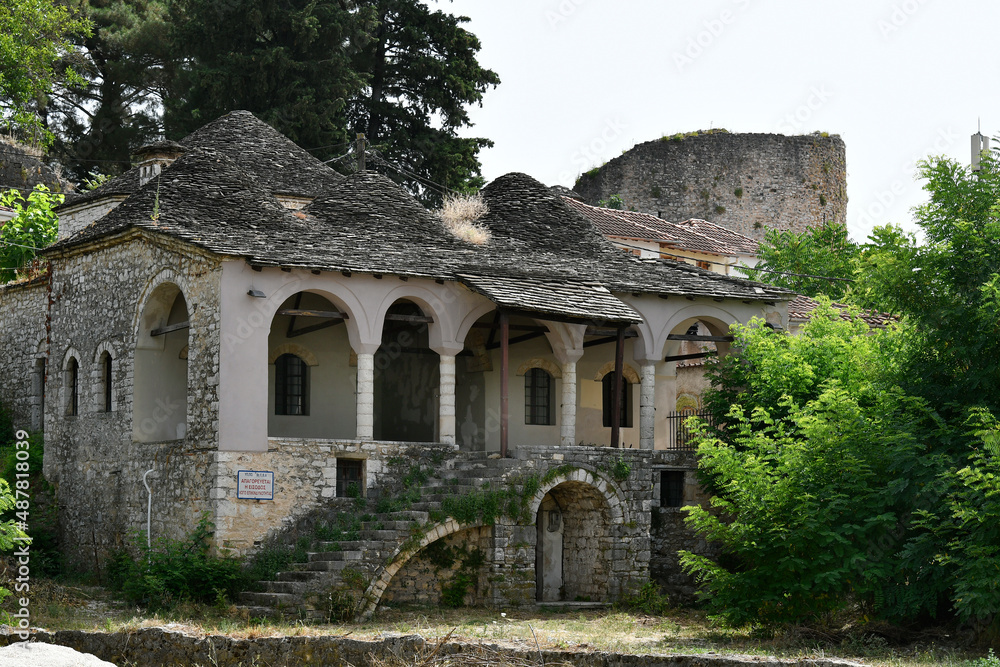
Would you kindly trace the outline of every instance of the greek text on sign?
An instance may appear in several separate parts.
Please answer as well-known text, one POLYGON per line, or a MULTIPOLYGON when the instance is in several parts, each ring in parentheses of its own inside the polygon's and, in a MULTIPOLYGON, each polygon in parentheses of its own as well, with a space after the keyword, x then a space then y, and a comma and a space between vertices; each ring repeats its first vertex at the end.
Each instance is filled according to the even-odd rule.
POLYGON ((238 482, 237 497, 240 499, 262 499, 273 500, 274 477, 274 473, 270 471, 260 471, 238 470, 238 482))

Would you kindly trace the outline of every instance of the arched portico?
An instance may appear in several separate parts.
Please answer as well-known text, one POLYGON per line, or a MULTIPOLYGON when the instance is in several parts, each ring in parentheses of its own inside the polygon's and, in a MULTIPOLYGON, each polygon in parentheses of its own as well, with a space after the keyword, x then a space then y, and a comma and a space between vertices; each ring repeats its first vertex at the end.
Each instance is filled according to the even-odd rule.
POLYGON ((183 439, 187 433, 188 365, 187 351, 190 331, 189 307, 181 288, 173 282, 164 282, 153 288, 143 304, 138 321, 134 358, 132 410, 132 437, 135 442, 157 442, 183 439))

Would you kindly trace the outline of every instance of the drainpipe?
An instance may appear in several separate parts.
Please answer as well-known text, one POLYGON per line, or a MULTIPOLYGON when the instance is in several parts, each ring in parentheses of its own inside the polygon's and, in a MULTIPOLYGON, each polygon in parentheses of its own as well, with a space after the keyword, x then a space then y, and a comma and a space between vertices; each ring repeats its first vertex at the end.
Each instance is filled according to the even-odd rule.
POLYGON ((142 481, 148 493, 147 510, 147 548, 151 550, 151 509, 152 491, 146 479, 149 474, 154 472, 154 469, 150 469, 143 474, 142 481))

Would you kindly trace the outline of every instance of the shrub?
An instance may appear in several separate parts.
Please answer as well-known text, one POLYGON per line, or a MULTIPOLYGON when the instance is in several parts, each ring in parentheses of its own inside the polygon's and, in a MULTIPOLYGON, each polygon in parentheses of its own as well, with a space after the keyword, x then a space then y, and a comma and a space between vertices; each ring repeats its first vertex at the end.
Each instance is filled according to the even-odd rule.
POLYGON ((491 235, 489 228, 477 222, 488 213, 488 206, 479 194, 473 195, 451 195, 446 197, 438 214, 448 231, 458 239, 476 245, 483 245, 489 242, 491 235))
POLYGON ((107 567, 112 588, 122 592, 127 600, 153 609, 170 607, 181 601, 212 603, 223 597, 231 597, 243 587, 247 579, 242 575, 241 560, 226 556, 211 555, 209 538, 214 527, 205 514, 199 521, 195 529, 183 540, 159 539, 153 548, 147 547, 141 531, 134 534, 130 548, 115 552, 109 559, 107 567))

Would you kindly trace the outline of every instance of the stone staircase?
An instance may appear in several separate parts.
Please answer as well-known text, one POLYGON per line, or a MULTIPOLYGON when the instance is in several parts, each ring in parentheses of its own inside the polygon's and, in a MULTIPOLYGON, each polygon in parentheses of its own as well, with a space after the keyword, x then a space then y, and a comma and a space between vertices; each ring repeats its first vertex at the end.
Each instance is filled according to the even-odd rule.
POLYGON ((411 500, 402 502, 393 496, 392 483, 380 495, 379 490, 370 490, 370 498, 336 498, 312 513, 302 526, 285 536, 285 544, 308 541, 304 559, 275 574, 272 579, 258 582, 257 590, 240 593, 241 610, 253 617, 278 617, 327 621, 344 619, 355 612, 369 582, 397 557, 405 545, 429 526, 447 519, 442 505, 448 497, 456 498, 488 488, 499 488, 503 474, 524 466, 524 461, 513 459, 490 459, 481 454, 459 453, 450 463, 453 467, 430 471, 421 484, 401 489, 411 500), (350 539, 328 540, 311 537, 317 526, 344 525, 353 521, 353 525, 345 532, 350 539))

